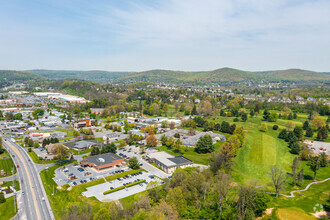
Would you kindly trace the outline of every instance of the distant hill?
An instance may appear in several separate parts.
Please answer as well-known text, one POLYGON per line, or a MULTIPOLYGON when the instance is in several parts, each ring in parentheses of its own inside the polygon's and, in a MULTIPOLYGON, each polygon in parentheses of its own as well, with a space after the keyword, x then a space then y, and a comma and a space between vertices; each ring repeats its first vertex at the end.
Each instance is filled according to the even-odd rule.
POLYGON ((66 79, 70 78, 73 79, 77 79, 96 82, 107 82, 124 76, 131 73, 132 72, 116 72, 102 71, 94 70, 90 71, 62 70, 53 70, 39 69, 35 69, 33 70, 26 70, 26 73, 27 72, 39 75, 45 77, 49 79, 59 80, 60 79, 66 79))
POLYGON ((13 82, 24 82, 34 80, 42 80, 46 78, 34 74, 20 71, 6 70, 0 70, 0 86, 3 86, 13 82))
POLYGON ((166 70, 153 70, 142 72, 135 73, 127 75, 118 79, 117 81, 122 82, 137 81, 160 82, 167 82, 171 83, 184 82, 210 83, 233 82, 245 81, 249 80, 253 81, 262 79, 274 81, 284 80, 287 81, 324 81, 329 82, 330 80, 329 74, 297 69, 279 70, 272 71, 252 72, 229 68, 222 68, 211 71, 191 72, 176 71, 166 70))

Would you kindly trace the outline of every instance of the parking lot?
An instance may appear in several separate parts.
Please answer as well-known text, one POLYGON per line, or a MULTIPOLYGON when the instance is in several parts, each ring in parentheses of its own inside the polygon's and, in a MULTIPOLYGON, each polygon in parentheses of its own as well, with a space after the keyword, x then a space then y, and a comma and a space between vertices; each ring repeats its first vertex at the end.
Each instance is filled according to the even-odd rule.
POLYGON ((120 171, 123 172, 130 170, 130 168, 126 167, 117 167, 113 169, 105 171, 99 172, 98 172, 93 169, 88 167, 82 168, 79 164, 77 165, 70 164, 64 168, 64 167, 59 168, 55 170, 55 177, 53 178, 55 182, 59 185, 61 185, 68 184, 72 186, 91 181, 97 179, 116 174, 116 172, 120 171), (70 179, 71 176, 75 176, 77 178, 70 180, 70 179))
POLYGON ((87 188, 87 191, 83 192, 82 194, 87 197, 91 197, 95 196, 99 201, 112 200, 117 200, 146 190, 147 184, 151 181, 156 181, 161 182, 160 178, 155 177, 149 173, 143 172, 141 174, 137 175, 129 175, 129 178, 123 179, 123 178, 119 180, 118 179, 108 182, 87 188), (144 183, 125 188, 126 189, 120 190, 103 196, 103 192, 104 192, 113 188, 116 188, 124 185, 125 184, 132 183, 136 181, 143 180, 143 179, 147 180, 144 183))

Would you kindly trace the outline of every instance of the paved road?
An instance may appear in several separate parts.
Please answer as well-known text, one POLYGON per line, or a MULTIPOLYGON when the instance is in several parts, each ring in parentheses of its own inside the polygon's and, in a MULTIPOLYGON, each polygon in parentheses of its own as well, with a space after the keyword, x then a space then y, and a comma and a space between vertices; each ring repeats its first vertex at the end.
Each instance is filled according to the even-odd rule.
POLYGON ((44 220, 55 219, 50 206, 48 199, 45 192, 35 165, 30 158, 26 151, 16 144, 9 141, 10 137, 3 135, 3 145, 13 157, 12 158, 15 164, 20 166, 17 170, 17 178, 20 180, 21 190, 24 191, 24 196, 21 191, 18 199, 18 206, 19 214, 14 219, 40 220, 44 220), (41 199, 44 198, 45 200, 41 199))
POLYGON ((16 174, 14 174, 14 175, 6 177, 4 177, 0 178, 0 182, 8 181, 12 181, 17 179, 16 174))

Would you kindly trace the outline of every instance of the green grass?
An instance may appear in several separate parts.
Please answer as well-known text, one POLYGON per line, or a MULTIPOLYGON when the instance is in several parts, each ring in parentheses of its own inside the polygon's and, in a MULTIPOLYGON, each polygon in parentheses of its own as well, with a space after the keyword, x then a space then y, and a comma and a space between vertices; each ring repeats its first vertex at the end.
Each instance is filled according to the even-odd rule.
POLYGON ((16 191, 19 191, 20 189, 19 181, 16 180, 14 181, 8 181, 1 185, 1 187, 4 187, 13 186, 13 183, 15 182, 15 187, 14 187, 16 191))
POLYGON ((50 164, 58 161, 56 160, 40 160, 36 153, 32 151, 33 152, 28 152, 28 153, 32 159, 34 163, 41 164, 50 164))
POLYGON ((77 155, 89 153, 92 151, 92 148, 87 149, 82 151, 78 151, 71 148, 68 148, 70 152, 71 151, 74 155, 77 155))
POLYGON ((10 158, 10 156, 8 152, 6 151, 5 151, 1 154, 0 155, 0 159, 2 159, 6 157, 6 158, 10 158))
POLYGON ((144 182, 147 180, 141 180, 139 181, 128 184, 125 186, 121 186, 107 191, 103 192, 104 195, 109 194, 113 192, 114 192, 127 188, 125 187, 130 187, 144 182))
POLYGON ((16 168, 11 158, 7 158, 9 159, 1 159, 0 162, 0 170, 5 170, 3 171, 7 173, 7 176, 11 176, 12 174, 16 173, 16 168), (14 172, 11 171, 15 170, 14 171, 14 172))
POLYGON ((291 198, 288 198, 281 196, 278 198, 273 197, 271 202, 268 206, 288 209, 297 208, 309 215, 314 212, 313 208, 318 204, 325 206, 330 207, 330 202, 328 201, 330 194, 330 181, 325 181, 327 182, 312 185, 308 190, 303 192, 297 193, 295 193, 295 197, 291 198))
POLYGON ((277 210, 276 211, 276 215, 279 220, 289 220, 293 219, 306 220, 312 220, 317 218, 307 215, 299 210, 285 209, 279 209, 277 210))
POLYGON ((73 132, 70 128, 71 131, 69 131, 66 129, 55 129, 56 131, 65 132, 67 135, 67 137, 73 137, 73 132))
POLYGON ((3 220, 8 220, 15 216, 14 200, 13 196, 8 198, 7 198, 5 203, 0 203, 0 219, 3 220))
MULTIPOLYGON (((209 159, 212 153, 200 154, 196 152, 195 152, 194 148, 188 147, 186 152, 184 146, 181 152, 182 153, 177 152, 174 150, 165 146, 160 146, 162 147, 155 147, 160 151, 165 151, 175 156, 183 156, 193 161, 194 161, 194 163, 206 165, 209 164, 209 159)), ((222 144, 224 143, 222 141, 218 141, 215 145, 215 152, 219 152, 222 144)))

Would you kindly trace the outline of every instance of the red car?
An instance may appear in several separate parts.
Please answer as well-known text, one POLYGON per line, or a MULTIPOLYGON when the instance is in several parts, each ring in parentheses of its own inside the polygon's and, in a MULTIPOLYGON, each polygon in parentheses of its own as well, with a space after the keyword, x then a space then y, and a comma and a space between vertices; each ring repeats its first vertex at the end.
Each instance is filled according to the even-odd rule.
POLYGON ((19 165, 17 165, 17 168, 19 168, 19 165))

